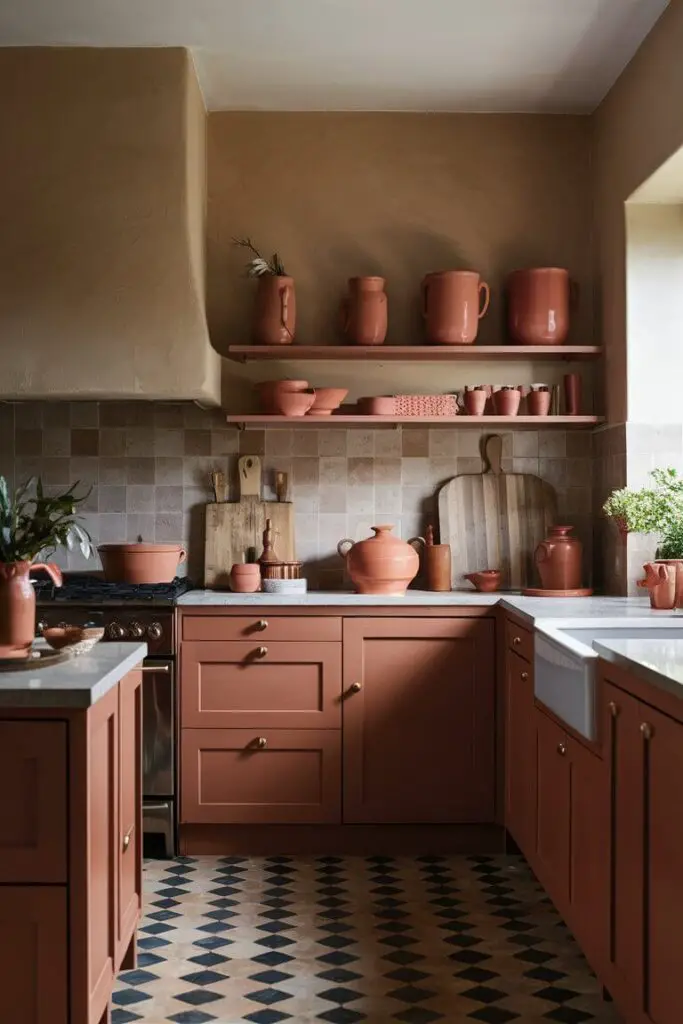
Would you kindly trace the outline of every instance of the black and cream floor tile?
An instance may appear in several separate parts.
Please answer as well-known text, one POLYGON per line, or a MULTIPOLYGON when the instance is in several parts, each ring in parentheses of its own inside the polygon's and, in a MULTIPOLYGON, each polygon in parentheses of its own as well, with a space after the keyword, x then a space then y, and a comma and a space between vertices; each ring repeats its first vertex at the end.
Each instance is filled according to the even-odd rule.
POLYGON ((145 916, 139 931, 139 968, 120 974, 113 998, 113 1024, 211 1024, 270 1024, 324 1021, 328 1024, 466 1022, 497 1024, 534 1022, 620 1024, 612 1007, 601 999, 600 988, 572 938, 522 860, 514 857, 374 857, 180 858, 174 861, 147 861, 145 868, 145 916))

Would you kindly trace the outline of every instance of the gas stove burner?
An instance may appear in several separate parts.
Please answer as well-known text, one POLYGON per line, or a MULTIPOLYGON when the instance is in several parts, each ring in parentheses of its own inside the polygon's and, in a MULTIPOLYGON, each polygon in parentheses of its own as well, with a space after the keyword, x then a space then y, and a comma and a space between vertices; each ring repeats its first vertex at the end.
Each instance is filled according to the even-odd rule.
POLYGON ((92 575, 75 573, 65 575, 63 587, 55 587, 47 577, 38 576, 34 581, 36 597, 39 603, 53 602, 60 603, 91 603, 100 605, 125 603, 145 605, 164 604, 172 605, 182 594, 194 588, 192 582, 184 577, 177 577, 169 583, 147 584, 136 584, 108 582, 92 575))

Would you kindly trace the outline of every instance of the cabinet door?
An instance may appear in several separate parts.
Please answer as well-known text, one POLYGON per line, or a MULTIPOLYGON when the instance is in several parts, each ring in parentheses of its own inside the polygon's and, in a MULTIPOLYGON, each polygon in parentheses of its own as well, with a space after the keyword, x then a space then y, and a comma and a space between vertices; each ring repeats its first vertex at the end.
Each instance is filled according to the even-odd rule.
POLYGON ((340 811, 341 759, 339 730, 237 730, 183 729, 181 736, 181 822, 189 823, 340 823, 340 811))
POLYGON ((646 913, 644 970, 645 1007, 654 1024, 679 1024, 683 1018, 683 990, 678 986, 683 974, 683 945, 680 934, 683 917, 683 815, 681 811, 681 786, 683 778, 683 725, 652 709, 641 705, 641 731, 639 739, 643 747, 648 786, 646 791, 645 906, 646 913))
POLYGON ((445 618, 388 618, 384 619, 349 619, 344 621, 344 821, 351 823, 492 822, 495 815, 495 792, 494 627, 492 621, 445 618))
POLYGON ((537 870, 540 881, 562 914, 566 914, 569 900, 570 818, 570 763, 568 755, 566 733, 538 707, 535 711, 537 726, 537 870))
POLYGON ((181 647, 180 666, 181 727, 267 729, 279 728, 296 729, 338 728, 340 723, 341 663, 341 644, 337 642, 270 642, 260 637, 251 643, 239 642, 184 642, 181 647))
POLYGON ((68 1024, 67 961, 68 939, 67 926, 66 887, 49 886, 37 887, 24 886, 18 887, 2 886, 0 892, 0 1021, 15 1024, 68 1024))
POLYGON ((141 907, 141 889, 142 839, 141 818, 142 810, 141 761, 142 673, 135 670, 122 679, 119 686, 119 805, 118 854, 117 944, 116 969, 120 967, 122 960, 136 927, 141 907))
POLYGON ((0 777, 3 781, 0 794, 0 883, 65 883, 67 872, 67 725, 62 722, 7 721, 0 721, 0 777))
POLYGON ((505 701, 505 823, 508 830, 528 860, 534 861, 536 850, 536 807, 537 793, 536 766, 537 762, 536 715, 534 700, 532 666, 511 651, 506 654, 505 701))

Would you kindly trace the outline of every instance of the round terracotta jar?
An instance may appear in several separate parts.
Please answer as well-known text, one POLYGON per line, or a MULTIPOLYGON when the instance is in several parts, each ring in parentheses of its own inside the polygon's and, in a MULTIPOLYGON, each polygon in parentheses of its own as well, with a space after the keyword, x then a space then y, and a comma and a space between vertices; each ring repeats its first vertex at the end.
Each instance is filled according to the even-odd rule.
POLYGON ((515 271, 509 275, 507 282, 507 309, 509 334, 513 343, 523 345, 559 345, 565 342, 569 331, 570 309, 570 280, 568 271, 564 268, 543 267, 515 271))
POLYGON ((387 297, 384 290, 385 279, 376 276, 350 278, 348 283, 349 293, 342 303, 342 317, 343 329, 353 344, 365 346, 381 345, 385 340, 387 331, 387 297))
POLYGON ((355 543, 349 539, 341 540, 338 545, 338 553, 347 560, 347 569, 357 591, 362 594, 404 595, 409 584, 419 572, 419 557, 417 551, 409 544, 392 535, 393 525, 372 526, 375 536, 355 543))
POLYGON ((237 563, 232 566, 231 572, 229 578, 230 589, 234 592, 239 593, 254 593, 259 591, 261 586, 261 576, 260 565, 255 563, 237 563))
POLYGON ((582 568, 582 545, 578 538, 571 536, 572 526, 556 526, 550 528, 549 535, 536 549, 534 557, 539 572, 542 588, 546 590, 575 590, 581 588, 582 568))
POLYGON ((427 342, 431 344, 473 344, 477 336, 479 321, 485 314, 488 308, 490 296, 489 286, 473 271, 445 271, 427 274, 422 282, 422 314, 425 321, 427 342))

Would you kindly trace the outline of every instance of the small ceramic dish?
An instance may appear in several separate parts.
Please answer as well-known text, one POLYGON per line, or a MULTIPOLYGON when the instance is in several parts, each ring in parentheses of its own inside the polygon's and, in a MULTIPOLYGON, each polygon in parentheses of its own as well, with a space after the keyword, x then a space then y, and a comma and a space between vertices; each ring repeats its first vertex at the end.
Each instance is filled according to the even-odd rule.
POLYGON ((56 651, 63 651, 75 655, 80 655, 89 652, 104 637, 104 627, 92 627, 68 626, 48 627, 42 631, 42 636, 51 648, 56 651))
POLYGON ((316 388, 313 403, 309 411, 308 415, 314 416, 328 416, 341 405, 348 394, 348 389, 340 388, 316 388))
POLYGON ((307 592, 307 579, 264 579, 262 585, 264 593, 279 594, 302 594, 307 592))
POLYGON ((279 394, 293 392, 297 393, 308 390, 309 385, 308 381, 302 380, 276 380, 257 383, 255 386, 260 398, 264 412, 271 413, 277 413, 276 398, 279 394))
POLYGON ((281 392, 275 395, 273 400, 276 411, 280 414, 289 417, 303 417, 310 411, 315 399, 315 392, 311 391, 302 391, 298 392, 281 392))
POLYGON ((477 591, 487 593, 496 591, 500 588, 501 580, 501 571, 487 569, 465 574, 464 578, 470 581, 477 591))

